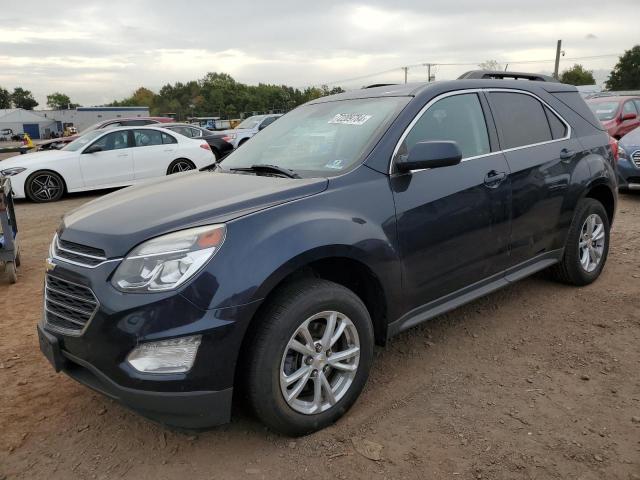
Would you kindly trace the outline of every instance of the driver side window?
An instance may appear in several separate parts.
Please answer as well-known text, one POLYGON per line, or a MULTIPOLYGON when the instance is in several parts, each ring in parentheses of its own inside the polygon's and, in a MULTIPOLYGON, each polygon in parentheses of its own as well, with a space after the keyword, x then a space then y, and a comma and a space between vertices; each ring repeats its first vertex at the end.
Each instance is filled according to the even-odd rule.
POLYGON ((456 141, 462 153, 462 159, 490 153, 489 137, 483 111, 477 94, 469 93, 449 96, 438 101, 426 110, 405 138, 399 150, 397 155, 407 155, 410 149, 419 142, 444 140, 445 141, 456 141))
POLYGON ((129 147, 128 136, 128 131, 119 131, 108 134, 102 137, 92 144, 92 146, 100 147, 102 151, 107 151, 121 149, 129 147))

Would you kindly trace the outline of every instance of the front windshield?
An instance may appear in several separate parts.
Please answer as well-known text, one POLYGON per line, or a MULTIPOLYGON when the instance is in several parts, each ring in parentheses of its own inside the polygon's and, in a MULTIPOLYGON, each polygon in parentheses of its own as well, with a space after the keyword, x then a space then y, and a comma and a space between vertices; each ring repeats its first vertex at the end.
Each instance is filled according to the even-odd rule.
POLYGON ((103 131, 99 130, 94 130, 83 135, 71 142, 60 150, 71 151, 77 151, 81 149, 91 142, 96 138, 104 133, 103 131))
POLYGON ((252 116, 242 121, 236 128, 239 129, 252 129, 256 128, 259 124, 265 117, 261 116, 252 116))
POLYGON ((244 168, 257 164, 269 164, 292 170, 298 173, 310 172, 324 174, 337 174, 349 168, 362 158, 366 151, 385 129, 389 123, 405 105, 409 101, 409 97, 379 97, 372 98, 336 101, 302 106, 285 115, 228 156, 222 164, 223 169, 244 168))
POLYGON ((597 117, 601 121, 605 121, 613 119, 615 116, 619 106, 619 102, 590 102, 589 106, 593 112, 597 117))

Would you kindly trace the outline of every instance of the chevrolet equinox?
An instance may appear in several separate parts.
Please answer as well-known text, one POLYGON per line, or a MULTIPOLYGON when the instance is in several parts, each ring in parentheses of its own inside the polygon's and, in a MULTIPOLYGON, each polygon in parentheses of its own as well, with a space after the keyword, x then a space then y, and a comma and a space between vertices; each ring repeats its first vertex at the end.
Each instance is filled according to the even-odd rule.
POLYGON ((216 166, 155 180, 101 197, 65 215, 53 239, 47 264, 43 320, 37 325, 41 350, 56 369, 159 423, 186 428, 208 427, 229 421, 233 397, 242 398, 268 427, 288 435, 301 435, 323 428, 340 418, 357 401, 372 366, 374 348, 402 331, 546 268, 562 282, 580 286, 596 281, 605 265, 617 197, 615 166, 616 147, 574 87, 549 81, 467 79, 442 82, 368 88, 314 100, 289 112, 216 166))

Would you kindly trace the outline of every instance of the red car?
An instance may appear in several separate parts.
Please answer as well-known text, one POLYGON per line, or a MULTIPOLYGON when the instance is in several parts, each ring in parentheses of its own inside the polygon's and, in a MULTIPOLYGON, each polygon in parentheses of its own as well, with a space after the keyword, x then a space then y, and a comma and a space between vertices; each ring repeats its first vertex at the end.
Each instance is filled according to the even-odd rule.
POLYGON ((640 96, 604 96, 587 99, 586 102, 608 132, 613 137, 618 140, 631 131, 640 126, 640 96))
POLYGON ((81 136, 90 131, 107 128, 114 128, 124 126, 139 126, 157 123, 166 123, 175 122, 175 120, 169 117, 133 117, 129 118, 120 118, 105 120, 95 124, 87 128, 78 134, 65 137, 56 138, 48 140, 39 144, 37 149, 41 150, 59 149, 81 136))

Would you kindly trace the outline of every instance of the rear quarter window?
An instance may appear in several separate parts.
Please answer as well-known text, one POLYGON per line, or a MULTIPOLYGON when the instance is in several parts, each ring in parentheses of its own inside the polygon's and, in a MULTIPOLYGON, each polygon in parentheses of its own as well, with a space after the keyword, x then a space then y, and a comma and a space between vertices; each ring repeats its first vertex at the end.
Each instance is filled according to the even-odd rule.
POLYGON ((559 100, 566 106, 593 126, 599 130, 605 130, 602 125, 577 91, 575 92, 567 91, 565 92, 553 92, 552 95, 559 100))
POLYGON ((501 134, 501 148, 508 149, 530 145, 552 140, 551 130, 542 103, 532 96, 524 94, 507 92, 493 92, 489 94, 492 109, 497 117, 499 130, 501 134))

